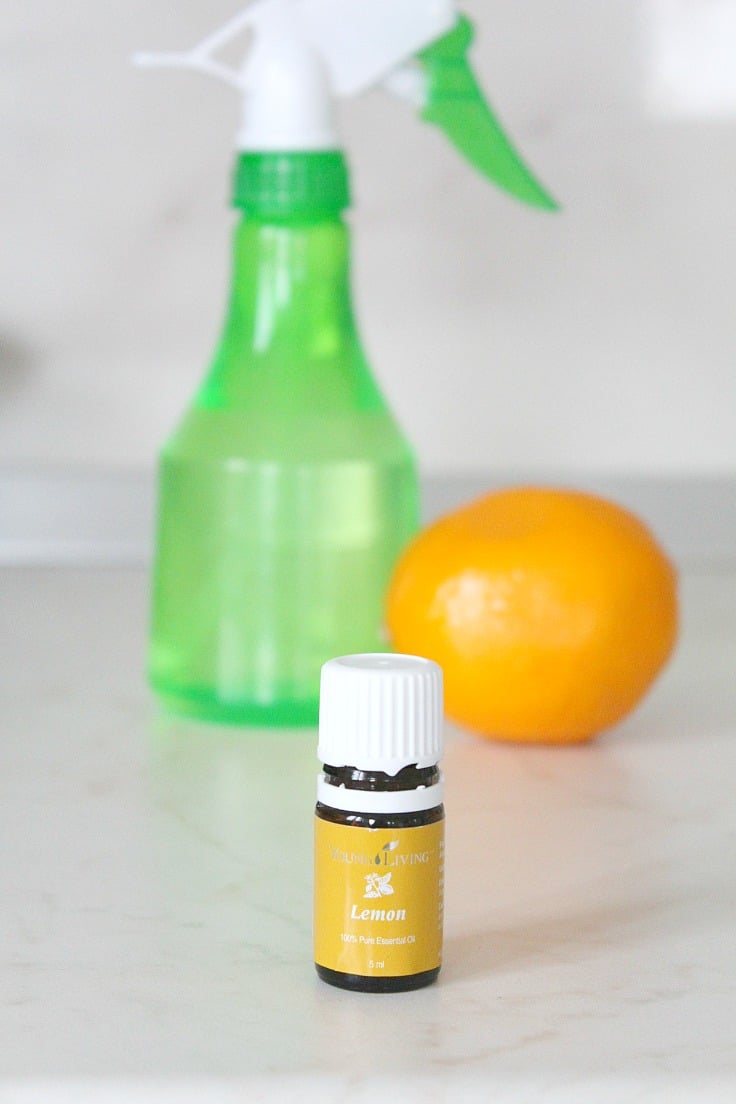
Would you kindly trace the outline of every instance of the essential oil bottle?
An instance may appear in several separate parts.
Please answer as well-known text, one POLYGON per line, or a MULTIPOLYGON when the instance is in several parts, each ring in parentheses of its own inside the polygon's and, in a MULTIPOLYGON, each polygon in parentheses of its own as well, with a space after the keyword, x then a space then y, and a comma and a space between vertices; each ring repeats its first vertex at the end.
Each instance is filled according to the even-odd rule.
POLYGON ((438 765, 442 755, 442 671, 436 663, 420 657, 396 654, 368 653, 334 658, 324 665, 321 675, 319 757, 324 767, 319 777, 315 824, 314 940, 316 969, 322 980, 346 989, 370 992, 393 992, 418 988, 436 981, 441 965, 443 920, 444 855, 443 781, 438 765))

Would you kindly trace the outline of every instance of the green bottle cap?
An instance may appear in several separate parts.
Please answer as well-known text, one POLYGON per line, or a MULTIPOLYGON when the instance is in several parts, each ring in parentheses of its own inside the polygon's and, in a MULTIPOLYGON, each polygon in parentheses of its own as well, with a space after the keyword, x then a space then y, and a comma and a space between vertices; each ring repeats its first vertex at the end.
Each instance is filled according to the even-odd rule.
POLYGON ((260 217, 276 218, 309 217, 340 212, 350 205, 348 172, 344 155, 338 150, 325 151, 265 152, 242 152, 236 161, 233 184, 233 206, 260 217))

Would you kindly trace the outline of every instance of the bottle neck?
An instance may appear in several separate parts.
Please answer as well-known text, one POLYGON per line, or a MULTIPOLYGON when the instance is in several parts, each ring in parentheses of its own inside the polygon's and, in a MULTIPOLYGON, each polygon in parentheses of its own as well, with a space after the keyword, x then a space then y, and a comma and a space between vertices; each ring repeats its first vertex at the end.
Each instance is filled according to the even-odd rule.
POLYGON ((341 214, 348 200, 344 159, 340 153, 261 154, 241 156, 236 174, 235 205, 244 211, 234 235, 231 295, 222 335, 208 378, 198 397, 200 405, 220 408, 245 407, 274 411, 297 410, 306 403, 319 404, 320 409, 381 409, 383 402, 365 362, 355 324, 350 291, 350 240, 341 214))
POLYGON ((257 355, 282 354, 298 346, 303 357, 328 356, 356 338, 349 283, 349 235, 341 214, 350 203, 346 161, 340 150, 240 154, 236 162, 233 183, 233 204, 244 213, 235 235, 232 289, 227 329, 257 355))
POLYGON ((245 214, 237 228, 234 237, 231 295, 224 338, 246 347, 257 356, 279 355, 299 347, 304 358, 334 356, 345 344, 357 339, 351 301, 349 274, 350 259, 348 231, 339 214, 321 216, 305 221, 298 219, 278 221, 259 218, 245 214))
POLYGON ((350 789, 380 792, 398 792, 431 786, 440 781, 440 773, 438 764, 421 768, 414 764, 408 765, 393 775, 380 771, 363 770, 352 766, 336 767, 325 763, 323 769, 325 780, 330 784, 338 787, 343 786, 350 789))
POLYGON ((415 764, 409 765, 393 775, 378 771, 365 771, 351 766, 337 767, 325 764, 318 780, 318 802, 326 807, 345 811, 384 814, 417 812, 440 807, 443 800, 443 779, 438 765, 420 768, 415 764))

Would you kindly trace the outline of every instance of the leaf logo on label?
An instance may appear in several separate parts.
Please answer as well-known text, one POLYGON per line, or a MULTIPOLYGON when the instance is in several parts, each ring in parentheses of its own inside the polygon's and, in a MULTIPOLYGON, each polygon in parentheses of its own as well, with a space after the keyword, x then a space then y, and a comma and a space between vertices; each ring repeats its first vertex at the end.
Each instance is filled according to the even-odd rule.
POLYGON ((373 873, 366 875, 365 880, 366 886, 364 894, 364 898, 378 898, 385 895, 392 895, 394 891, 391 881, 392 874, 390 872, 383 876, 373 873))

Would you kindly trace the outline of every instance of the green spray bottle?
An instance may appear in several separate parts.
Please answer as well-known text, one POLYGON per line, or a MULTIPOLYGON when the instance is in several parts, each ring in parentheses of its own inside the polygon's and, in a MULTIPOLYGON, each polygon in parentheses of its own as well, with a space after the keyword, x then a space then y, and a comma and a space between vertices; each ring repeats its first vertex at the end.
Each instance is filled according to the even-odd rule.
POLYGON ((415 457, 372 377, 356 327, 349 286, 349 235, 342 216, 349 203, 348 174, 334 124, 334 100, 380 85, 416 107, 423 118, 439 126, 468 160, 495 183, 527 203, 550 210, 555 204, 526 168, 486 104, 466 59, 473 28, 449 0, 258 0, 186 54, 138 54, 139 65, 191 67, 227 81, 242 96, 243 111, 234 176, 233 205, 242 213, 234 237, 234 272, 224 328, 206 379, 160 455, 149 674, 154 690, 173 710, 212 721, 262 725, 310 725, 317 721, 320 667, 333 655, 385 650, 382 617, 385 590, 396 558, 419 525, 419 495, 415 457), (245 60, 238 71, 218 59, 218 51, 245 32, 249 36, 245 60))

